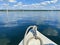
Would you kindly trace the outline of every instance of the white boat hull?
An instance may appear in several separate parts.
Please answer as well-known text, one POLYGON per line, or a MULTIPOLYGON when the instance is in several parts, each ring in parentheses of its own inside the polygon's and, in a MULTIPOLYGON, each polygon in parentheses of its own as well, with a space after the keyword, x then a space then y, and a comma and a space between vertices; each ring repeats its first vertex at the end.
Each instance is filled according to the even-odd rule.
MULTIPOLYGON (((43 45, 58 45, 56 43, 49 39, 38 31, 37 30, 37 34, 41 39, 43 43, 43 45)), ((31 37, 33 36, 32 32, 30 30, 29 33, 27 35, 25 39, 26 39, 26 41, 31 37)), ((34 44, 35 45, 39 45, 38 41, 34 41, 33 40, 34 44), (36 43, 37 43, 38 44, 36 44, 36 43)), ((23 39, 19 44, 19 45, 23 45, 23 39)), ((30 45, 30 44, 32 41, 30 41, 29 44, 30 45)))

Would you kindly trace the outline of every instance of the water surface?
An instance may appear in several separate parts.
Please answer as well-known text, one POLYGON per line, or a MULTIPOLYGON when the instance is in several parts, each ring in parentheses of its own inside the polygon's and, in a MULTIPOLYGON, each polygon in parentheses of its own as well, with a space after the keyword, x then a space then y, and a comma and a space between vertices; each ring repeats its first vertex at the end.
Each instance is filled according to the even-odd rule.
POLYGON ((9 11, 7 16, 7 12, 5 11, 0 11, 0 45, 18 45, 18 44, 23 38, 25 32, 28 26, 33 25, 37 25, 39 31, 53 41, 59 45, 60 45, 60 11, 9 11), (46 34, 46 32, 47 32, 47 33, 46 34))

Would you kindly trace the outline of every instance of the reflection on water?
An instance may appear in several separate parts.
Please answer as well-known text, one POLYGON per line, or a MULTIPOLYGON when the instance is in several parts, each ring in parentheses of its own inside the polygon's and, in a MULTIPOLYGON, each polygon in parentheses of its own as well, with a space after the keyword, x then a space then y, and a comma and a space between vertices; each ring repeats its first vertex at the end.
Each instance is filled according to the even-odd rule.
POLYGON ((8 44, 10 41, 6 38, 0 38, 0 45, 8 45, 8 44))
POLYGON ((7 44, 11 42, 10 41, 6 36, 6 34, 2 33, 0 33, 0 45, 9 45, 7 44))
POLYGON ((13 23, 10 22, 9 24, 9 22, 5 24, 4 27, 11 27, 18 26, 17 22, 11 22, 13 23))
POLYGON ((54 29, 50 28, 47 28, 47 29, 43 31, 43 34, 51 36, 58 36, 58 31, 54 29))
POLYGON ((0 11, 0 45, 18 45, 19 43, 23 38, 25 32, 28 26, 33 25, 37 25, 38 26, 38 30, 49 38, 55 42, 60 45, 60 28, 57 27, 60 27, 59 24, 60 26, 60 11, 9 11, 9 13, 8 18, 5 11, 0 11), (8 20, 7 21, 7 19, 8 19, 8 20))

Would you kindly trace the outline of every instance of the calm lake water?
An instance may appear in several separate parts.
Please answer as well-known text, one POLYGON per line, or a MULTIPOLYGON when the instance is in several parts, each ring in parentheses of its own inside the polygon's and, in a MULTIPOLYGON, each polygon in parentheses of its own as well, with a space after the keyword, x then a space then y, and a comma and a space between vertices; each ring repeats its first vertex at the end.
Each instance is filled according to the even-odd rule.
POLYGON ((59 45, 60 45, 60 11, 9 11, 8 13, 5 11, 0 11, 0 45, 18 45, 21 40, 23 39, 24 35, 25 32, 28 26, 33 25, 37 25, 38 29, 38 31, 39 31, 53 41, 59 45), (8 15, 7 16, 7 14, 8 14, 8 15), (47 33, 46 34, 46 32, 47 32, 47 33))

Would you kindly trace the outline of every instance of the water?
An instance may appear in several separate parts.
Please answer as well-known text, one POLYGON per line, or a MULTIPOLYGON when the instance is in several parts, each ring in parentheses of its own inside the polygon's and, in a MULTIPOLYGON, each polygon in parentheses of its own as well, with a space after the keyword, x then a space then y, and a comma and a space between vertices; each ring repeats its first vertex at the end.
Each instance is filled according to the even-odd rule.
POLYGON ((6 11, 0 11, 0 45, 18 45, 18 44, 23 38, 25 32, 28 26, 33 25, 37 25, 39 31, 50 39, 57 43, 59 45, 60 45, 60 11, 9 11, 8 14, 9 14, 8 17, 6 11), (46 32, 47 32, 47 33, 46 34, 46 32))

